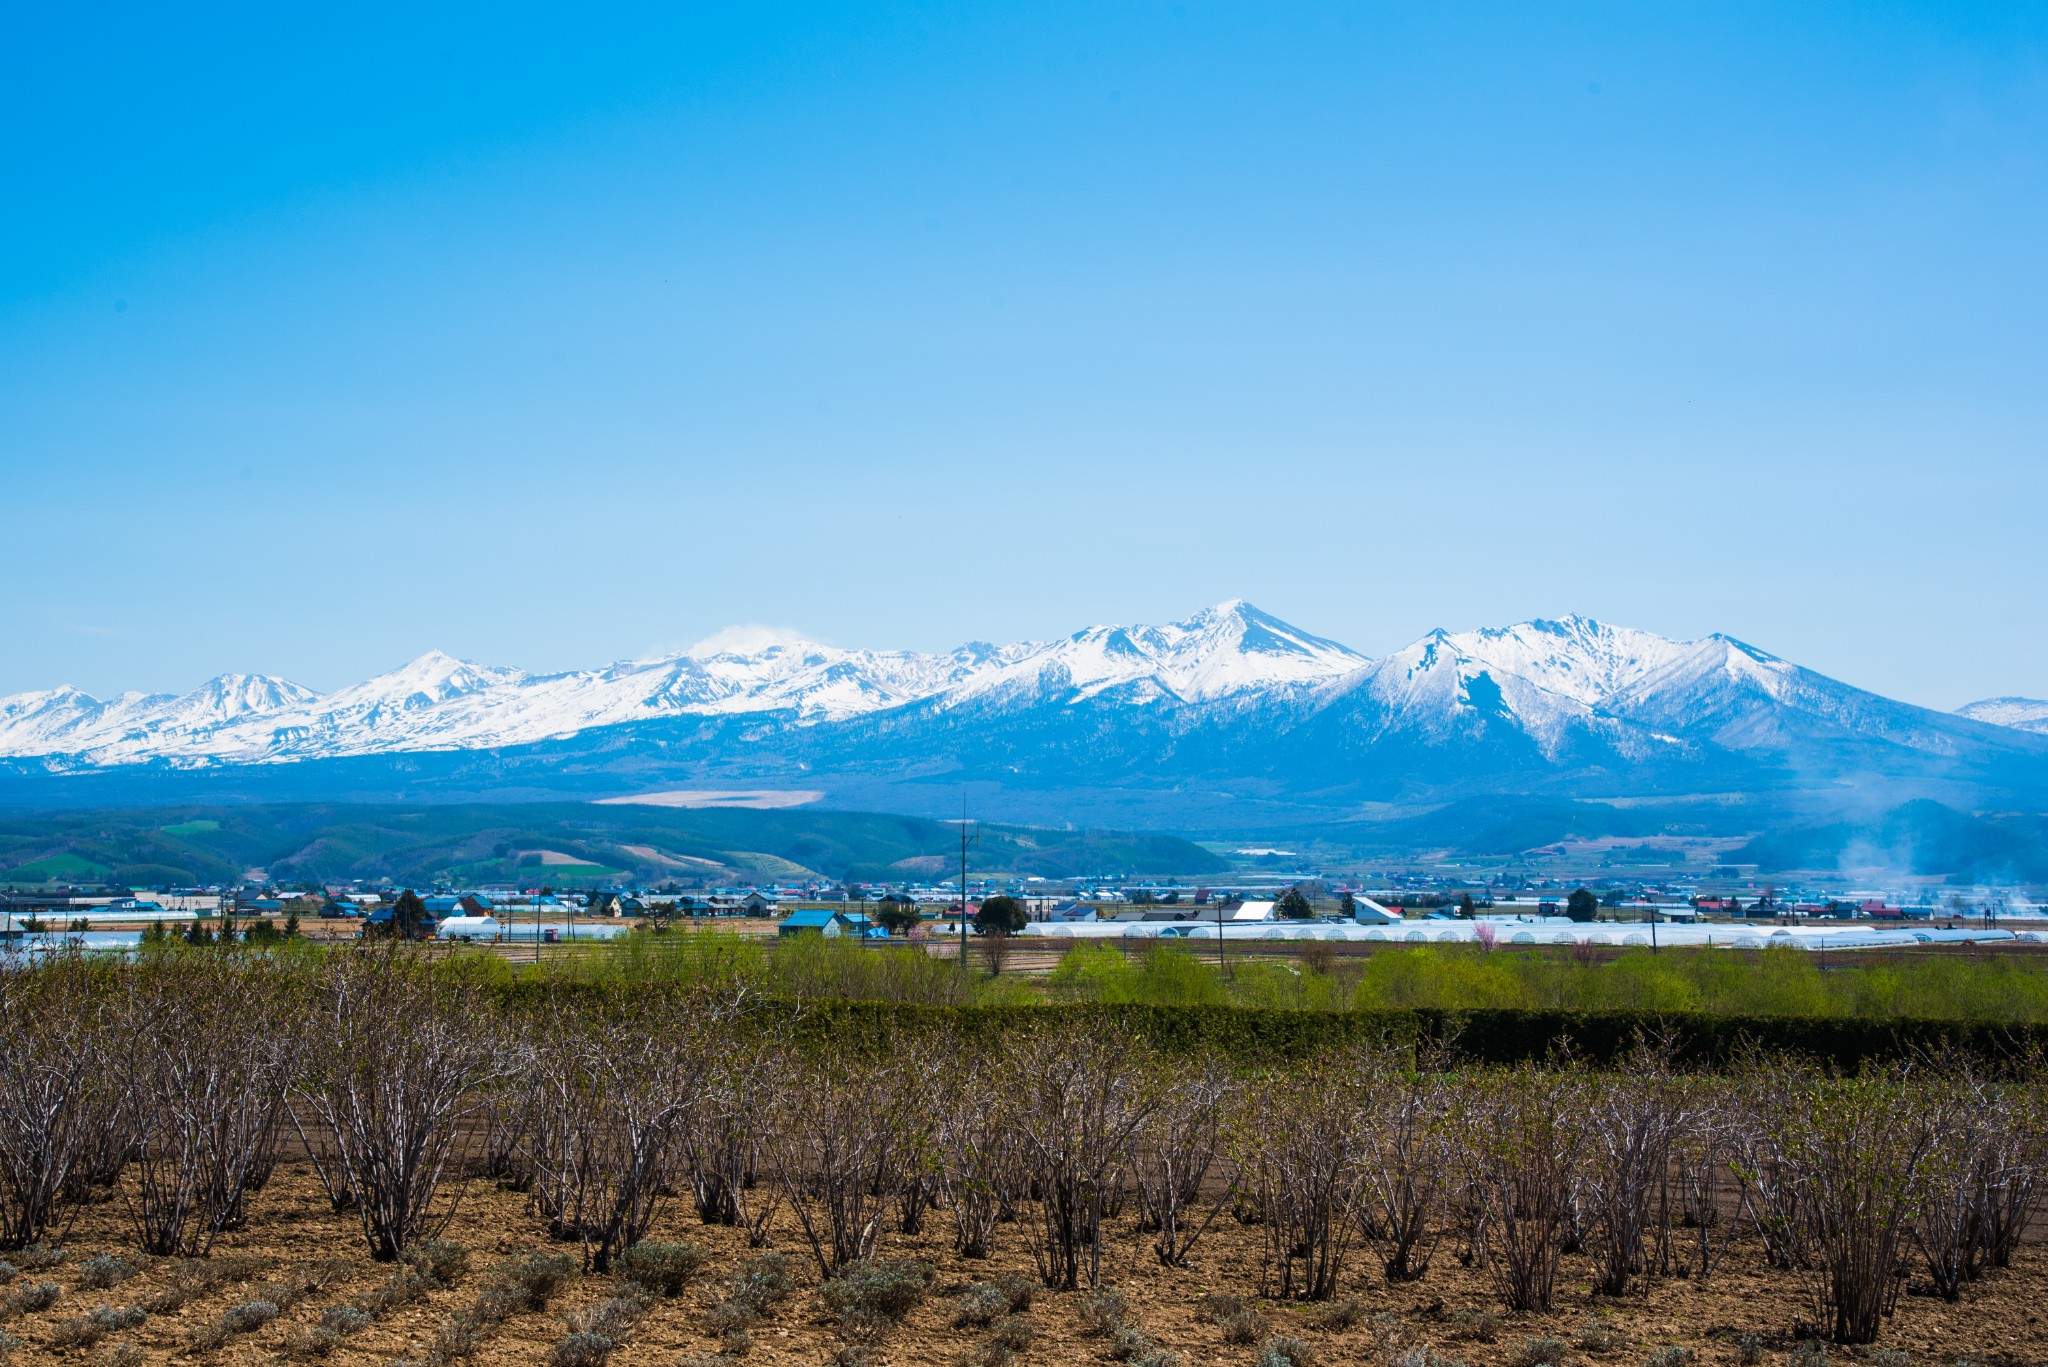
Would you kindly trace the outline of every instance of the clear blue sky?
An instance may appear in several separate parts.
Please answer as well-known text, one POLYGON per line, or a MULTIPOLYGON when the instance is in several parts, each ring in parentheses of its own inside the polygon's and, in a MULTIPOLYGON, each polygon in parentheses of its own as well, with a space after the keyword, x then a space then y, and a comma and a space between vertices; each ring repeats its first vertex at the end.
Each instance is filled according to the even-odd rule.
POLYGON ((223 669, 272 671, 329 689, 437 647, 489 662, 558 669, 679 647, 733 622, 789 626, 835 643, 929 647, 1176 616, 1233 595, 1374 654, 1424 633, 1577 611, 1684 636, 1720 629, 1854 682, 1940 707, 1999 692, 2048 695, 2048 8, 2029 4, 1155 5, 1151 4, 569 7, 48 5, 15 12, 0 51, 0 456, 7 534, 0 560, 0 688, 184 689, 223 669))

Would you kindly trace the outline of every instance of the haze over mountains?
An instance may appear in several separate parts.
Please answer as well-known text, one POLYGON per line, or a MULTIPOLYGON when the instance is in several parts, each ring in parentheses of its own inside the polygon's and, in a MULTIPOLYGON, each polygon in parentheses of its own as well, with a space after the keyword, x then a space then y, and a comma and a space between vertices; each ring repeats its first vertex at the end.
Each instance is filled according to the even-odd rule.
POLYGON ((1578 617, 1457 633, 1439 631, 1375 660, 1233 600, 1164 627, 1094 627, 1051 642, 965 645, 943 654, 848 650, 795 641, 717 648, 543 676, 429 654, 397 670, 326 695, 268 676, 226 675, 185 696, 127 694, 104 702, 67 688, 0 698, 0 792, 52 800, 128 800, 149 796, 597 796, 704 783, 813 788, 836 804, 941 812, 973 783, 1011 817, 1090 819, 1128 808, 1134 820, 1198 826, 1275 814, 1349 816, 1381 806, 1504 792, 1615 800, 1737 794, 1934 796, 1968 805, 2037 804, 2048 796, 2048 704, 1996 698, 1947 715, 1881 697, 1802 668, 1722 634, 1684 642, 1578 617))

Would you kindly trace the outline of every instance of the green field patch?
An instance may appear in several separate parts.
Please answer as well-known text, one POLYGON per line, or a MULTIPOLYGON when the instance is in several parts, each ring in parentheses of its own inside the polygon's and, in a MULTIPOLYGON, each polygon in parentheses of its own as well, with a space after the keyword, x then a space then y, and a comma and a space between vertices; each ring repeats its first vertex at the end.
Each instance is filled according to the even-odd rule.
POLYGON ((620 881, 627 877, 626 871, 592 863, 526 865, 500 860, 450 866, 442 872, 445 877, 455 882, 512 882, 524 886, 556 885, 566 882, 602 881, 620 881))
POLYGON ((164 826, 160 828, 166 834, 180 837, 215 832, 221 828, 218 820, 199 818, 164 826))
POLYGON ((794 881, 821 877, 816 871, 794 862, 771 854, 751 851, 722 852, 719 857, 726 863, 767 877, 777 881, 794 881))
POLYGON ((96 880, 109 873, 109 867, 70 853, 47 856, 18 866, 6 873, 7 881, 26 882, 96 880))

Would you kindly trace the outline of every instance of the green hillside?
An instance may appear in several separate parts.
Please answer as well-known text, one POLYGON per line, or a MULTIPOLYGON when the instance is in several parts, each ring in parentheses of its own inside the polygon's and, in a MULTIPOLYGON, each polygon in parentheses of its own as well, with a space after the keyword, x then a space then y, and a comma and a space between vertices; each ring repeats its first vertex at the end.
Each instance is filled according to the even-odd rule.
MULTIPOLYGON (((940 878, 958 869, 958 827, 918 818, 855 812, 676 809, 555 802, 550 804, 428 806, 305 804, 152 808, 0 815, 0 881, 40 882, 128 875, 137 884, 222 882, 260 868, 279 881, 373 880, 549 883, 562 887, 601 882, 736 881, 825 877, 897 882, 940 878)), ((969 852, 974 872, 1056 877, 1083 874, 1202 874, 1226 868, 1225 861, 1189 841, 1159 834, 986 826, 969 852)))

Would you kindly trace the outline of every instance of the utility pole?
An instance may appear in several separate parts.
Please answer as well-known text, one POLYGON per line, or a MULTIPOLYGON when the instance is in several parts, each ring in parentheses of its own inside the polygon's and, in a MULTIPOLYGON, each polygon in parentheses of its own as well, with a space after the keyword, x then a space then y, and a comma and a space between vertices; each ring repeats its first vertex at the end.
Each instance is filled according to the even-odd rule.
POLYGON ((968 846, 970 842, 966 795, 963 788, 962 799, 962 815, 960 823, 960 927, 959 966, 962 973, 966 971, 967 961, 968 846))
POLYGON ((1217 900, 1217 920, 1219 968, 1219 974, 1227 978, 1227 966, 1225 954, 1224 919, 1223 915, 1224 905, 1228 897, 1217 900))

